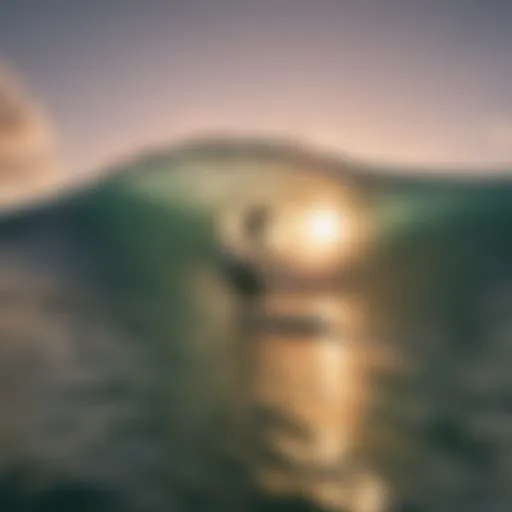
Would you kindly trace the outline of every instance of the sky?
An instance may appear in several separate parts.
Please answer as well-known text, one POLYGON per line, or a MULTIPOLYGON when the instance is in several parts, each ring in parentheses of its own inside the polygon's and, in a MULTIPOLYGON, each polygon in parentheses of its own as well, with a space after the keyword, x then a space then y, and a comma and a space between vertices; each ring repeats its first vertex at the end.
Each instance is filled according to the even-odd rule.
POLYGON ((489 166, 512 166, 512 2, 459 0, 185 0, 4 0, 0 6, 0 58, 15 67, 46 107, 60 135, 62 149, 71 168, 88 169, 149 145, 207 133, 255 134, 296 139, 362 159, 414 165, 446 165, 463 169, 480 169, 489 166))

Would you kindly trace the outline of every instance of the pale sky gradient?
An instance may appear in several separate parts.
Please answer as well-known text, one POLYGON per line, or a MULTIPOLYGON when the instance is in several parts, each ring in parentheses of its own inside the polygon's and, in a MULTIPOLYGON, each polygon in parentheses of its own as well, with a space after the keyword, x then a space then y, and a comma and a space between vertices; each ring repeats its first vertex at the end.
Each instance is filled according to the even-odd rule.
POLYGON ((46 104, 62 136, 62 144, 74 168, 86 168, 153 142, 170 140, 204 131, 254 132, 296 137, 356 156, 403 162, 440 163, 471 166, 508 164, 512 166, 512 1, 457 0, 15 0, 0 7, 0 57, 13 63, 46 104))

